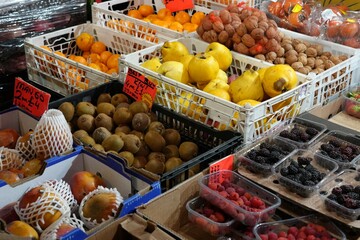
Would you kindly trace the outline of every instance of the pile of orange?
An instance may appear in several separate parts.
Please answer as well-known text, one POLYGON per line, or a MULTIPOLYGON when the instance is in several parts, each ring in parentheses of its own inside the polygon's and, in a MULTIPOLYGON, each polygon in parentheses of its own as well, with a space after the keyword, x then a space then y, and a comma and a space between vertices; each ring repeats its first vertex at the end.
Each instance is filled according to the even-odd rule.
MULTIPOLYGON (((44 49, 62 57, 67 58, 76 62, 87 66, 94 69, 111 75, 113 74, 118 74, 118 58, 121 56, 118 54, 114 54, 107 50, 106 46, 103 42, 99 41, 95 41, 94 37, 90 33, 82 32, 76 39, 76 44, 78 48, 82 51, 82 55, 76 55, 72 54, 67 56, 62 52, 58 51, 52 51, 52 49, 47 46, 40 46, 44 49)), ((65 82, 83 89, 88 89, 89 79, 84 79, 84 75, 83 71, 70 65, 67 69, 65 62, 52 58, 46 54, 45 59, 49 62, 45 65, 43 60, 39 60, 42 66, 47 66, 55 75, 62 78, 65 82)), ((41 52, 34 53, 44 59, 41 52)))

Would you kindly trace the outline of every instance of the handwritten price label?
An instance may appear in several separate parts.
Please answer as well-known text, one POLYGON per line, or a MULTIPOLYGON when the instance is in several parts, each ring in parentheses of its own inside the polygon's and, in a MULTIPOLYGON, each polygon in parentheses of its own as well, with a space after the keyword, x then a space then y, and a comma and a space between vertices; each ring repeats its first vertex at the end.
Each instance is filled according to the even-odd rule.
POLYGON ((129 69, 124 83, 123 92, 127 94, 137 101, 143 101, 151 108, 156 95, 156 84, 154 83, 138 72, 130 68, 129 69))
POLYGON ((213 163, 209 166, 209 171, 211 174, 214 173, 210 179, 209 180, 210 183, 222 183, 224 179, 229 179, 229 173, 227 172, 225 173, 220 171, 223 170, 228 170, 232 171, 233 169, 234 159, 234 155, 232 154, 229 155, 213 163))
POLYGON ((28 112, 32 115, 36 117, 41 117, 42 115, 48 108, 49 101, 51 96, 47 93, 41 90, 26 82, 20 78, 16 78, 15 80, 14 93, 13 104, 23 109, 28 112))
POLYGON ((194 8, 194 5, 193 0, 165 0, 163 1, 167 9, 168 9, 172 12, 179 11, 183 10, 190 9, 194 8))

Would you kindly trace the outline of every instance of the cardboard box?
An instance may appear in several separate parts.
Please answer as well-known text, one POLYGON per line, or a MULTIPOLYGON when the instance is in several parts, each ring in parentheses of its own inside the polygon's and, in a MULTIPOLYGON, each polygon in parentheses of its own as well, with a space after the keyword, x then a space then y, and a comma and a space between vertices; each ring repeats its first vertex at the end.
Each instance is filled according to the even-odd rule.
MULTIPOLYGON (((132 178, 136 178, 122 163, 114 161, 108 158, 100 157, 85 150, 81 147, 77 147, 75 151, 65 156, 52 158, 47 160, 47 165, 42 175, 14 187, 7 185, 0 187, 0 209, 10 203, 18 201, 23 194, 30 188, 34 187, 45 181, 53 179, 62 179, 68 183, 72 175, 76 172, 85 170, 94 173, 98 173, 102 176, 107 187, 116 188, 120 193, 124 199, 121 210, 119 215, 120 217, 134 211, 136 207, 161 194, 160 184, 148 182, 147 187, 143 192, 134 194, 132 191, 131 180, 132 178)), ((99 228, 93 229, 85 234, 79 230, 75 230, 61 238, 64 239, 82 239, 96 232, 99 228)), ((145 184, 146 178, 137 179, 145 184)))
POLYGON ((196 175, 184 182, 178 185, 156 198, 137 208, 136 213, 143 217, 154 222, 165 229, 178 238, 182 239, 206 240, 217 239, 208 233, 195 224, 191 223, 188 219, 188 213, 186 207, 186 203, 190 200, 199 195, 199 186, 198 181, 207 173, 206 170, 196 175))
POLYGON ((176 239, 162 230, 154 223, 152 221, 146 220, 137 214, 130 214, 116 220, 91 236, 86 240, 113 240, 117 239, 138 240, 145 240, 149 239, 156 240, 167 240, 176 239))
POLYGON ((24 134, 30 130, 31 129, 35 129, 35 127, 38 121, 39 120, 30 115, 23 110, 17 107, 13 107, 11 108, 0 112, 0 129, 11 128, 17 131, 20 135, 24 134))

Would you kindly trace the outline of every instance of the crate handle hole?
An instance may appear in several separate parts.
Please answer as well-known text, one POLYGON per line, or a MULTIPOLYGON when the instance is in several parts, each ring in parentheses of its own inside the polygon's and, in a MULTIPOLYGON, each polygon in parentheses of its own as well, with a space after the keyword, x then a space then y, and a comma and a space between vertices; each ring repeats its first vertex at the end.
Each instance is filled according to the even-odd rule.
POLYGON ((327 193, 327 191, 320 191, 321 196, 322 195, 326 195, 327 193))
POLYGON ((279 181, 277 180, 273 180, 274 185, 275 184, 279 184, 279 181))
POLYGON ((344 180, 340 178, 336 178, 335 181, 336 182, 342 182, 344 180))

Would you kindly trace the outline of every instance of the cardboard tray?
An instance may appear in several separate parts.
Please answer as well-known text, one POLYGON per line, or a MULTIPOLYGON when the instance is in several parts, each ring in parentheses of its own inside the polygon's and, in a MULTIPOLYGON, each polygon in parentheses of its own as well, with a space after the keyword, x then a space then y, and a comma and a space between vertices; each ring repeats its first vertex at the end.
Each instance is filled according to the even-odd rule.
MULTIPOLYGON (((200 170, 207 168, 210 163, 232 153, 234 149, 242 145, 243 140, 241 135, 238 133, 230 131, 219 131, 172 111, 154 103, 152 110, 158 116, 158 120, 164 124, 166 128, 174 128, 179 131, 183 140, 189 140, 194 141, 199 145, 200 154, 196 157, 180 166, 180 167, 166 173, 161 176, 152 174, 149 172, 140 170, 140 173, 152 179, 161 183, 162 191, 166 191, 189 177, 189 170, 196 165, 200 164, 200 170)), ((62 103, 66 101, 71 102, 75 104, 81 101, 89 101, 94 103, 100 94, 106 92, 111 94, 111 95, 122 92, 123 85, 120 82, 114 81, 74 95, 60 99, 49 104, 49 108, 57 108, 62 103)), ((109 155, 120 162, 120 158, 112 154, 109 155)), ((138 183, 135 182, 132 184, 137 187, 138 183)))

